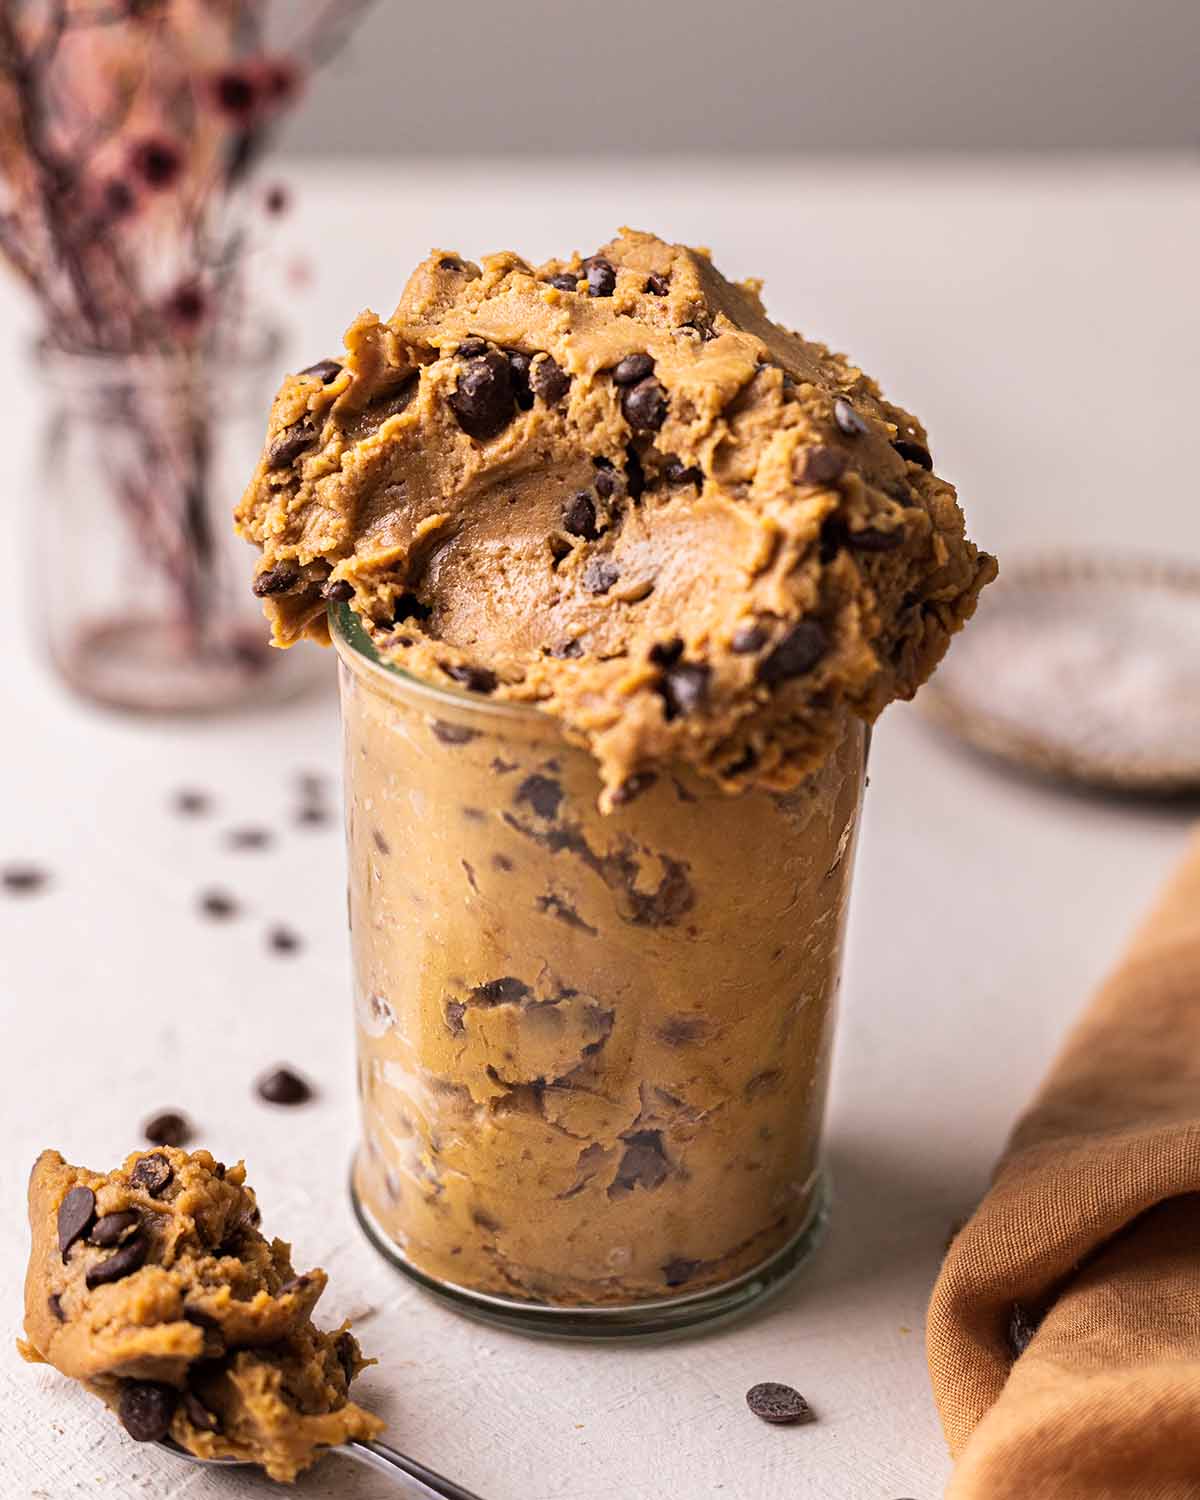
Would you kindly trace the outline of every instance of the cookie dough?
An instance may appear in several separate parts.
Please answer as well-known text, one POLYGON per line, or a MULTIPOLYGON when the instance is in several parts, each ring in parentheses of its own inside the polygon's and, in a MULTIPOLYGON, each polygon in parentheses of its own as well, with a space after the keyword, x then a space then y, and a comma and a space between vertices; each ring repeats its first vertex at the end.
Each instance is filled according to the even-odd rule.
POLYGON ((728 789, 791 789, 820 764, 841 735, 847 710, 870 722, 890 699, 911 696, 932 671, 996 567, 966 539, 954 488, 935 475, 924 429, 845 358, 768 320, 755 282, 729 283, 701 252, 626 229, 596 255, 533 266, 509 252, 474 263, 440 250, 416 269, 389 321, 364 312, 347 330, 344 352, 286 380, 273 405, 266 450, 237 512, 240 530, 263 549, 257 582, 278 645, 327 636, 327 601, 349 600, 387 657, 427 680, 544 707, 600 764, 606 810, 639 778, 669 765, 688 765, 728 789))
POLYGON ((262 1236, 258 1207, 241 1163, 227 1169, 206 1152, 166 1148, 129 1156, 120 1168, 106 1174, 68 1165, 56 1151, 42 1152, 28 1186, 32 1247, 25 1288, 25 1359, 50 1363, 106 1401, 135 1440, 170 1438, 200 1457, 229 1457, 258 1463, 276 1480, 291 1481, 330 1445, 378 1434, 383 1422, 348 1399, 350 1382, 367 1363, 347 1326, 331 1333, 317 1330, 310 1316, 327 1282, 323 1270, 294 1274, 288 1244, 262 1236))

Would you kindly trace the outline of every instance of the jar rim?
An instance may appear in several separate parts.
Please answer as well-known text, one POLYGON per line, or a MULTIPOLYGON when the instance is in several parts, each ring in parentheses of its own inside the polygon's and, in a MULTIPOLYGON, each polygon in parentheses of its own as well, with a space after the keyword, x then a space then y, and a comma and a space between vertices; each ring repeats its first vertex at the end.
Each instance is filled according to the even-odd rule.
POLYGON ((382 658, 356 613, 346 602, 330 602, 327 617, 331 640, 342 659, 354 659, 354 665, 368 676, 375 675, 382 686, 466 713, 483 717, 537 723, 562 732, 558 723, 537 704, 491 699, 461 688, 436 684, 382 658))

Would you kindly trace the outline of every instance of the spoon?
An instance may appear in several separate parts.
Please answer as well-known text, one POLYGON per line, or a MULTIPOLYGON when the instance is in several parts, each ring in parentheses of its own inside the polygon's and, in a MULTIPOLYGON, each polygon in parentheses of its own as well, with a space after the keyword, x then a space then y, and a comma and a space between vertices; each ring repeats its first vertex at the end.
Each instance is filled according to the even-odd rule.
MULTIPOLYGON (((372 1441, 350 1440, 327 1450, 333 1453, 339 1453, 402 1484, 411 1495, 438 1500, 481 1500, 476 1494, 384 1444, 372 1441)), ((254 1467, 248 1461, 225 1457, 217 1458, 203 1458, 191 1453, 170 1439, 158 1441, 157 1446, 177 1457, 201 1466, 224 1467, 254 1467)))

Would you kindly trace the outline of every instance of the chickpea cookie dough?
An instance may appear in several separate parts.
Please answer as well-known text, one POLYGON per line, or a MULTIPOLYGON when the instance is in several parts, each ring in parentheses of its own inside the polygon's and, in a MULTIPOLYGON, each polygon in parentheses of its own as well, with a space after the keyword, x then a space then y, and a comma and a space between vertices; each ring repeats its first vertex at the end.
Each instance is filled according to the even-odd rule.
POLYGON ((275 1479, 290 1482, 331 1444, 376 1436, 384 1424, 348 1399, 349 1385, 367 1362, 346 1326, 332 1333, 317 1330, 310 1316, 327 1282, 323 1270, 294 1275, 288 1244, 262 1236, 259 1211, 241 1163, 227 1169, 207 1152, 164 1148, 131 1156, 114 1172, 100 1173, 69 1165, 54 1150, 41 1153, 28 1186, 32 1247, 25 1288, 25 1359, 51 1364, 105 1401, 137 1441, 171 1438, 199 1457, 251 1460, 275 1479))
POLYGON ((327 602, 349 601, 383 656, 421 677, 492 698, 540 704, 599 762, 606 811, 668 764, 687 765, 729 790, 793 788, 820 765, 841 736, 847 710, 870 723, 891 699, 913 696, 971 612, 997 565, 966 540, 954 488, 935 474, 925 430, 849 361, 767 319, 756 282, 729 283, 703 253, 627 229, 595 255, 533 266, 509 252, 475 263, 438 250, 413 273, 390 320, 365 312, 347 330, 344 352, 285 380, 273 406, 266 449, 238 510, 239 529, 263 550, 256 582, 279 646, 307 636, 327 640, 327 602))

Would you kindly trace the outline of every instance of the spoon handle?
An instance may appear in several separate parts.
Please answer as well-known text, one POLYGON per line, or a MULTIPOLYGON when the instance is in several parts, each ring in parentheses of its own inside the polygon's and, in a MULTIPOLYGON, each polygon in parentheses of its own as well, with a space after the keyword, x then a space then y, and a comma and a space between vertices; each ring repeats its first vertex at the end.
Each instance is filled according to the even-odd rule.
POLYGON ((352 1440, 341 1445, 338 1450, 359 1463, 395 1478, 402 1474, 409 1482, 410 1492, 423 1498, 434 1497, 438 1500, 481 1500, 477 1495, 456 1483, 437 1474, 417 1461, 402 1454, 384 1444, 371 1441, 352 1440))

